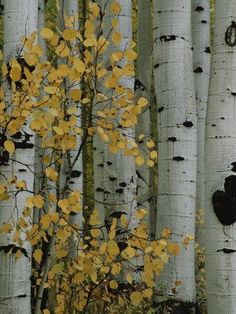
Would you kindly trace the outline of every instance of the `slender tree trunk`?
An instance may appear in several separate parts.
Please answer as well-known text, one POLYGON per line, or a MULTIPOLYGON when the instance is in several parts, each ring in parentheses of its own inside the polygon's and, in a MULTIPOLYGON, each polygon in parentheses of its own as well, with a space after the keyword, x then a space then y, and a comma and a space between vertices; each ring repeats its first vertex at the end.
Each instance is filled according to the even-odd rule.
MULTIPOLYGON (((137 75, 135 83, 135 90, 138 97, 144 97, 149 100, 149 105, 145 108, 143 112, 139 117, 136 129, 136 140, 141 146, 147 157, 149 153, 149 151, 146 144, 151 135, 151 111, 152 97, 151 93, 152 85, 152 65, 153 47, 152 24, 152 9, 151 0, 138 0, 138 27, 137 48, 138 52, 137 67, 137 75), (139 138, 140 135, 144 135, 144 137, 139 138)), ((155 235, 155 211, 153 207, 154 188, 153 183, 152 168, 150 168, 146 165, 142 165, 141 167, 137 167, 137 177, 138 205, 147 210, 147 225, 150 234, 155 235)))
MULTIPOLYGON (((159 138, 158 185, 157 216, 157 237, 160 236, 161 228, 168 227, 173 231, 173 240, 181 244, 186 234, 194 235, 195 231, 196 182, 196 174, 197 162, 196 158, 197 150, 197 125, 192 64, 191 23, 191 1, 187 0, 161 0, 154 3, 154 59, 155 89, 158 107, 158 134, 159 138)), ((182 248, 179 256, 171 259, 160 279, 165 286, 164 291, 168 296, 185 301, 195 302, 195 279, 194 256, 194 240, 186 248, 182 248), (177 294, 172 293, 177 279, 183 283, 176 288, 177 294)))
POLYGON ((210 0, 192 0, 192 28, 193 56, 193 64, 195 88, 197 113, 198 147, 197 176, 197 205, 196 209, 203 209, 205 205, 204 200, 205 189, 204 178, 204 168, 205 132, 205 123, 207 106, 210 71, 210 52, 211 54, 210 45, 210 0))
MULTIPOLYGON (((69 1, 60 0, 59 4, 60 8, 58 15, 58 28, 62 31, 67 28, 70 28, 78 30, 79 25, 78 20, 79 9, 77 0, 67 0, 69 1), (71 26, 67 26, 65 23, 65 18, 71 18, 71 26)), ((73 191, 77 190, 83 193, 83 177, 82 173, 83 169, 83 163, 82 154, 81 154, 75 164, 72 173, 72 177, 69 183, 69 188, 73 191)), ((69 166, 74 160, 78 152, 77 150, 73 150, 65 157, 64 162, 64 167, 62 167, 62 187, 65 179, 69 170, 69 166)), ((70 223, 82 226, 82 210, 81 213, 70 216, 70 223)), ((81 127, 81 109, 79 108, 77 113, 78 119, 78 127, 81 127)), ((77 89, 80 88, 80 84, 73 83, 71 90, 75 88, 77 89)), ((79 149, 81 143, 81 137, 77 135, 77 144, 79 149)), ((67 88, 70 87, 70 83, 68 79, 66 82, 67 88)), ((78 52, 75 46, 75 54, 78 52)), ((69 102, 66 106, 70 106, 69 102)))
MULTIPOLYGON (((44 183, 41 181, 43 181, 44 173, 43 158, 45 154, 45 149, 41 148, 42 143, 41 136, 40 138, 37 134, 35 137, 35 169, 34 186, 34 190, 36 194, 40 193, 42 190, 44 183)), ((41 34, 40 33, 45 26, 45 0, 38 0, 38 34, 41 34)), ((43 56, 42 56, 40 61, 42 62, 46 60, 47 58, 46 44, 44 39, 39 35, 38 39, 38 43, 41 47, 43 51, 43 56)), ((41 215, 41 212, 38 210, 33 212, 33 219, 34 223, 38 223, 41 215)), ((43 89, 41 89, 41 96, 45 95, 44 94, 43 89)))
POLYGON ((235 200, 236 192, 236 178, 235 174, 236 156, 236 129, 235 125, 236 115, 236 105, 235 101, 236 89, 235 85, 236 77, 236 58, 235 35, 236 5, 235 1, 231 0, 217 0, 215 8, 215 21, 214 42, 211 68, 209 100, 206 123, 206 176, 206 239, 208 240, 206 244, 206 256, 208 307, 208 314, 232 313, 236 313, 236 246, 235 242, 236 238, 235 212, 236 206, 235 200))
MULTIPOLYGON (((24 254, 16 261, 14 253, 7 255, 12 243, 11 239, 16 230, 13 230, 13 232, 7 235, 1 235, 0 240, 0 261, 0 312, 3 313, 26 314, 31 313, 30 294, 31 258, 31 247, 25 240, 23 246, 24 254)), ((4 61, 7 62, 12 58, 19 57, 19 53, 23 50, 21 38, 29 35, 37 29, 37 19, 38 1, 32 0, 8 0, 4 2, 4 61)), ((34 170, 34 140, 27 125, 24 129, 31 144, 26 146, 31 148, 17 148, 14 156, 14 160, 22 162, 22 164, 10 161, 6 164, 1 166, 1 174, 16 176, 18 180, 25 180, 27 184, 27 189, 33 191, 33 174, 29 169, 34 170)), ((0 218, 0 224, 16 221, 22 214, 26 198, 29 194, 25 192, 20 192, 15 199, 10 199, 1 203, 0 218)), ((5 102, 11 102, 11 91, 8 86, 5 102)), ((21 140, 23 142, 23 132, 21 140)))

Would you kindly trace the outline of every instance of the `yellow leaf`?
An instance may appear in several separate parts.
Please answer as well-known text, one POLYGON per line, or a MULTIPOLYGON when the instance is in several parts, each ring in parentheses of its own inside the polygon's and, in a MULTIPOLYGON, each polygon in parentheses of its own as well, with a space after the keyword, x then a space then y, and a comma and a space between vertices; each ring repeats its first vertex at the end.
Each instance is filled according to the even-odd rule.
POLYGON ((169 252, 171 254, 175 256, 179 255, 180 250, 180 246, 176 243, 168 243, 167 245, 167 249, 169 252))
POLYGON ((132 284, 133 278, 131 273, 127 273, 126 275, 126 279, 128 283, 132 284))
POLYGON ((59 258, 63 258, 68 255, 68 251, 61 249, 60 250, 56 250, 56 252, 55 252, 57 257, 59 258))
POLYGON ((13 154, 15 150, 15 146, 13 142, 10 140, 6 140, 4 143, 4 147, 8 153, 13 154))
POLYGON ((40 220, 40 224, 41 222, 42 226, 44 229, 48 229, 49 225, 50 227, 51 219, 49 215, 43 215, 40 220))
POLYGON ((21 68, 17 67, 13 67, 10 72, 10 76, 13 81, 19 81, 21 78, 21 68))
POLYGON ((79 73, 83 73, 86 69, 85 64, 79 59, 75 59, 74 61, 74 65, 76 69, 79 73))
POLYGON ((117 256, 120 252, 119 248, 117 244, 114 240, 110 240, 109 242, 108 240, 108 244, 107 249, 108 253, 112 256, 117 256))
POLYGON ((132 305, 137 306, 143 301, 143 297, 141 293, 137 291, 135 292, 133 292, 130 297, 132 305))
POLYGON ((139 166, 143 164, 144 164, 145 160, 144 160, 143 156, 140 155, 135 158, 135 163, 139 166))
POLYGON ((114 32, 112 35, 112 40, 115 45, 119 44, 122 38, 122 36, 120 32, 114 32))
POLYGON ((152 167, 154 167, 155 164, 153 160, 149 159, 148 159, 146 163, 147 163, 147 166, 152 167))
POLYGON ((69 201, 67 200, 69 199, 61 199, 58 203, 58 205, 61 209, 66 210, 70 205, 69 201))
POLYGON ((157 159, 157 151, 154 151, 150 152, 150 158, 153 159, 157 159))
POLYGON ((118 284, 117 281, 113 280, 112 279, 109 283, 110 288, 113 289, 117 289, 118 288, 118 284))
POLYGON ((79 89, 73 89, 70 93, 70 97, 75 101, 80 101, 81 99, 81 90, 79 89))
POLYGON ((41 249, 36 249, 33 254, 33 256, 35 260, 39 265, 42 259, 43 254, 41 249))
POLYGON ((151 298, 153 294, 153 290, 150 288, 143 290, 142 294, 144 298, 149 298, 150 299, 151 298))
POLYGON ((19 226, 24 229, 25 228, 27 228, 28 227, 28 223, 26 221, 23 217, 20 217, 19 220, 19 226))
POLYGON ((92 225, 92 226, 100 223, 99 212, 96 210, 94 210, 90 217, 90 219, 89 224, 92 225))
POLYGON ((138 210, 135 214, 136 217, 141 220, 142 219, 147 215, 147 210, 143 208, 142 208, 138 210))
POLYGON ((49 40, 53 37, 54 33, 51 29, 47 28, 43 28, 41 32, 40 33, 40 34, 44 39, 49 40))
POLYGON ((131 49, 127 50, 126 50, 124 54, 125 58, 130 61, 132 61, 136 59, 137 57, 137 53, 131 49))
POLYGON ((53 130, 59 135, 63 135, 64 133, 63 129, 62 128, 57 126, 53 126, 53 130))
POLYGON ((77 31, 72 29, 65 29, 62 34, 62 37, 67 41, 69 41, 75 39, 77 34, 77 31))
POLYGON ((166 239, 169 239, 171 235, 171 230, 167 228, 164 228, 162 231, 162 237, 166 239))
POLYGON ((148 103, 147 99, 143 97, 141 97, 138 101, 138 105, 142 106, 140 107, 145 107, 148 103))
POLYGON ((135 249, 131 247, 127 247, 125 250, 126 255, 127 254, 130 259, 131 259, 135 256, 136 250, 135 249))
POLYGON ((0 184, 0 195, 4 194, 7 190, 6 186, 4 184, 0 184))
POLYGON ((90 234, 91 232, 91 236, 95 238, 99 237, 101 233, 100 230, 101 229, 91 229, 90 234))
POLYGON ((109 144, 108 148, 110 152, 116 154, 114 153, 118 152, 119 149, 118 148, 116 144, 114 143, 110 143, 112 144, 109 144))
POLYGON ((57 181, 58 175, 57 171, 56 171, 51 167, 47 167, 45 170, 46 176, 52 181, 57 181))
POLYGON ((13 226, 11 224, 7 223, 3 223, 3 224, 0 230, 1 230, 2 233, 9 233, 13 230, 13 226))
POLYGON ((57 92, 58 88, 57 86, 46 86, 45 88, 44 86, 44 91, 48 94, 55 94, 57 92))
POLYGON ((34 200, 34 205, 38 208, 42 208, 44 204, 44 200, 42 196, 40 195, 36 195, 35 194, 34 198, 33 202, 34 200))
POLYGON ((26 182, 22 180, 23 181, 17 181, 15 185, 17 189, 21 190, 25 190, 26 188, 26 182))
POLYGON ((90 276, 91 280, 95 283, 97 283, 97 275, 96 271, 92 271, 90 274, 90 276))
POLYGON ((155 144, 153 140, 151 138, 148 142, 147 140, 147 146, 148 148, 152 148, 155 147, 155 144))
POLYGON ((122 8, 121 7, 119 3, 115 2, 111 4, 111 9, 112 13, 117 14, 121 11, 122 8))

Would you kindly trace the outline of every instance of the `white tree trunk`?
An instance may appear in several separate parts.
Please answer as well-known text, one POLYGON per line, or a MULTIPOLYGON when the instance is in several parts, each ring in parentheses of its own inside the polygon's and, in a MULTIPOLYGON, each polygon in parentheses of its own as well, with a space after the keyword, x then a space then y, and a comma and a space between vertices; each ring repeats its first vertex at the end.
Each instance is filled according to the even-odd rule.
MULTIPOLYGON (((146 106, 138 119, 138 123, 136 127, 136 141, 139 142, 144 152, 148 157, 149 151, 146 144, 151 135, 151 111, 152 93, 151 89, 152 85, 152 65, 153 47, 152 24, 152 9, 151 0, 138 0, 138 25, 137 48, 138 52, 137 67, 137 75, 135 83, 135 89, 137 97, 145 97, 149 102, 148 108, 146 106), (140 140, 139 137, 142 133, 145 137, 140 140)), ((154 195, 153 186, 153 178, 152 174, 153 169, 148 167, 147 165, 143 165, 137 168, 138 177, 137 175, 138 206, 147 209, 147 215, 146 220, 149 232, 151 235, 155 235, 155 210, 153 206, 153 199, 154 195)))
POLYGON ((236 163, 236 129, 235 125, 236 115, 236 105, 235 101, 236 89, 235 85, 236 77, 236 47, 234 46, 235 38, 235 25, 231 22, 236 20, 236 2, 232 0, 217 0, 215 8, 215 21, 214 42, 211 69, 209 99, 206 122, 206 162, 205 166, 206 172, 205 176, 206 180, 206 239, 208 239, 206 246, 207 292, 208 296, 208 313, 213 314, 228 313, 232 314, 236 312, 236 227, 235 223, 236 219, 235 213, 236 209, 235 199, 236 183, 235 169, 236 163), (228 37, 227 44, 225 37, 228 37))
MULTIPOLYGON (((79 10, 78 5, 78 0, 67 0, 69 1, 60 0, 59 3, 60 9, 58 13, 58 28, 62 31, 69 27, 65 23, 65 18, 69 17, 73 20, 72 24, 69 28, 78 30, 79 26, 78 19, 79 10)), ((81 153, 73 168, 71 180, 70 178, 69 183, 69 188, 73 191, 77 190, 83 193, 83 174, 82 176, 83 166, 82 153, 81 153)), ((62 175, 65 179, 69 170, 68 157, 73 164, 73 162, 78 152, 79 148, 81 144, 81 137, 77 135, 77 149, 73 150, 69 154, 65 159, 65 163, 63 168, 62 175)), ((70 217, 70 223, 75 224, 78 226, 82 226, 82 212, 70 217)), ((79 108, 77 112, 78 120, 78 127, 81 127, 81 108, 79 108)), ((80 88, 80 85, 73 82, 73 87, 70 89, 76 88, 80 88)), ((67 88, 70 83, 69 81, 66 82, 67 88)), ((62 178, 62 187, 64 180, 62 178)), ((77 51, 75 46, 75 53, 77 51)), ((70 106, 70 103, 66 105, 70 106)))
MULTIPOLYGON (((42 179, 44 176, 44 172, 43 158, 45 153, 45 149, 41 148, 42 142, 41 138, 37 134, 35 137, 35 165, 34 190, 36 194, 40 193, 42 189, 42 183, 43 185, 42 179)), ((41 34, 40 33, 45 26, 45 0, 38 0, 38 34, 41 34)), ((38 43, 41 47, 43 51, 43 55, 40 59, 41 62, 45 61, 47 58, 46 44, 44 39, 39 35, 38 39, 38 43)), ((33 222, 37 224, 39 220, 41 215, 41 211, 37 210, 36 209, 33 213, 33 222)), ((44 94, 43 88, 41 88, 41 96, 45 95, 44 94)))
MULTIPOLYGON (((30 295, 31 256, 31 248, 29 244, 23 243, 24 252, 19 260, 15 260, 14 254, 7 256, 5 252, 11 243, 11 239, 15 230, 10 234, 5 236, 1 235, 0 240, 0 261, 0 312, 8 314, 17 313, 27 314, 31 314, 30 295)), ((22 45, 21 38, 29 35, 37 29, 37 23, 38 1, 32 0, 8 0, 4 2, 4 59, 6 63, 12 58, 16 57, 22 49, 22 45)), ((31 144, 32 148, 17 148, 13 159, 23 163, 22 165, 16 162, 9 162, 1 167, 1 172, 8 177, 17 176, 18 180, 26 180, 28 190, 33 190, 33 182, 34 178, 33 174, 29 170, 28 166, 34 171, 34 148, 31 144)), ((15 199, 11 199, 1 203, 0 218, 0 227, 3 223, 15 221, 22 215, 23 208, 25 204, 25 198, 30 195, 25 192, 20 192, 15 199), (13 206, 17 203, 17 209, 13 206)), ((34 141, 27 126, 23 129, 30 135, 30 141, 33 145, 34 141)), ((10 100, 11 96, 10 90, 7 91, 6 101, 10 100)), ((23 135, 20 140, 23 141, 23 135)))
MULTIPOLYGON (((104 183, 105 193, 107 193, 106 198, 107 205, 105 205, 107 217, 111 214, 113 210, 119 210, 127 212, 129 218, 132 216, 137 206, 136 197, 136 172, 134 158, 125 156, 123 151, 113 154, 106 149, 105 151, 104 175, 104 183), (116 180, 112 182, 112 178, 116 178, 116 180)), ((118 18, 117 31, 122 34, 122 39, 119 45, 118 50, 124 51, 129 45, 132 39, 132 2, 129 0, 119 0, 118 2, 122 8, 118 18)), ((134 89, 134 80, 129 77, 123 77, 120 81, 121 86, 130 89, 134 89)), ((124 129, 122 132, 126 137, 134 138, 135 133, 133 127, 128 129, 124 129)), ((105 18, 105 24, 109 26, 109 20, 115 17, 106 15, 105 18)), ((116 51, 118 47, 113 47, 114 51, 116 51)), ((111 52, 112 47, 109 51, 111 52)))
MULTIPOLYGON (((197 125, 192 64, 191 23, 191 0, 161 0, 154 3, 154 59, 155 89, 158 107, 158 144, 159 148, 158 175, 157 225, 157 237, 160 236, 161 228, 168 227, 173 231, 173 240, 181 244, 186 234, 194 235, 195 231, 196 182, 196 174, 197 162, 196 158, 197 138, 197 125)), ((194 255, 194 240, 187 247, 182 249, 179 256, 172 258, 160 279, 166 287, 164 290, 166 294, 173 298, 191 302, 195 302, 195 278, 194 255), (181 280, 182 284, 177 289, 177 294, 173 294, 172 289, 175 285, 175 280, 181 280)))
MULTIPOLYGON (((95 174, 94 178, 95 194, 94 198, 105 204, 98 203, 101 217, 109 220, 111 214, 115 211, 127 212, 127 218, 131 218, 137 207, 136 194, 136 174, 134 158, 125 156, 123 151, 120 151, 115 154, 109 152, 107 144, 101 142, 98 137, 94 137, 94 149, 95 153, 94 158, 94 168, 95 174)), ((104 64, 108 67, 110 64, 109 60, 112 52, 121 50, 122 52, 128 47, 132 40, 132 5, 131 1, 119 0, 118 2, 122 8, 119 14, 117 28, 116 30, 122 34, 122 39, 118 46, 113 46, 109 37, 110 44, 111 43, 103 59, 104 64)), ((104 18, 104 29, 103 36, 106 37, 111 28, 111 20, 116 17, 109 12, 109 9, 112 2, 109 0, 104 18)), ((119 82, 122 87, 133 90, 134 86, 134 80, 129 77, 122 77, 119 82)), ((122 134, 133 139, 135 135, 133 128, 123 129, 122 134)), ((131 224, 136 224, 132 217, 131 224)), ((99 110, 98 106, 95 110, 99 110)))
POLYGON ((197 115, 198 147, 197 170, 197 201, 196 210, 203 208, 205 207, 204 199, 205 190, 204 177, 204 158, 205 136, 205 122, 208 96, 208 92, 210 72, 210 62, 211 58, 210 41, 210 0, 192 0, 192 41, 194 50, 193 51, 193 63, 194 77, 196 101, 197 115))

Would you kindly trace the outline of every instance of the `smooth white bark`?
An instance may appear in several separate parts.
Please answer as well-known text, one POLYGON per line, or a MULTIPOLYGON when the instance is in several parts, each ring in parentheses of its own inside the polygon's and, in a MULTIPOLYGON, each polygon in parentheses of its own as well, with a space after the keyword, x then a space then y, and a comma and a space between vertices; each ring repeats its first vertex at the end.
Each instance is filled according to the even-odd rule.
MULTIPOLYGON (((209 99, 206 123, 206 162, 205 166, 206 172, 205 176, 206 180, 206 255, 208 314, 232 313, 236 313, 236 256, 235 252, 236 248, 236 228, 233 217, 235 210, 233 195, 235 195, 235 185, 232 183, 235 178, 235 168, 233 163, 236 161, 236 129, 235 125, 236 117, 236 104, 235 100, 236 90, 235 86, 236 78, 236 47, 231 47, 226 44, 225 39, 225 35, 228 27, 232 26, 231 22, 236 20, 236 2, 232 0, 217 0, 215 8, 215 19, 214 42, 211 69, 209 99), (213 209, 212 198, 214 194, 214 209, 218 211, 223 210, 222 215, 222 219, 227 219, 228 223, 232 222, 232 226, 223 226, 217 218, 213 209), (227 178, 226 189, 228 193, 218 192, 225 190, 224 184, 227 178)), ((235 30, 233 30, 230 40, 234 41, 235 37, 235 30)))
MULTIPOLYGON (((98 205, 100 211, 100 215, 108 220, 110 215, 115 211, 122 211, 127 213, 127 218, 131 218, 131 225, 135 224, 133 214, 137 207, 136 194, 136 175, 134 158, 125 156, 123 151, 120 151, 115 154, 108 151, 108 146, 95 137, 94 142, 95 153, 94 158, 94 168, 95 174, 94 178, 95 182, 95 199, 103 203, 103 207, 101 203, 96 204, 95 207, 98 205)), ((110 37, 109 40, 111 43, 103 59, 104 64, 108 67, 110 64, 109 60, 112 52, 119 50, 123 51, 128 47, 132 39, 132 8, 131 1, 119 0, 118 2, 122 8, 118 18, 118 22, 116 30, 122 34, 122 39, 118 46, 115 47, 112 43, 110 37)), ((104 29, 103 36, 107 36, 111 28, 111 22, 116 16, 109 11, 111 2, 108 2, 106 13, 104 17, 104 29)), ((119 82, 124 87, 128 89, 134 89, 134 82, 133 78, 127 77, 122 77, 119 82)), ((133 128, 130 128, 122 130, 122 134, 132 139, 135 136, 133 128)))
MULTIPOLYGON (((162 228, 167 227, 171 229, 173 233, 172 239, 181 245, 186 234, 194 235, 195 231, 196 182, 197 154, 197 125, 192 64, 191 21, 191 0, 161 0, 154 2, 154 60, 155 90, 158 107, 158 149, 159 153, 158 168, 158 189, 157 212, 157 237, 159 236, 162 228)), ((159 280, 165 285, 164 293, 170 297, 184 301, 195 302, 195 278, 194 255, 194 240, 186 248, 182 248, 179 256, 172 258, 159 280), (182 284, 177 289, 177 295, 172 292, 176 280, 181 280, 182 284)))
POLYGON ((210 46, 210 0, 192 0, 192 31, 193 55, 193 63, 194 77, 196 101, 197 114, 198 147, 197 170, 197 210, 205 207, 204 198, 205 191, 204 176, 204 160, 205 138, 205 123, 207 106, 209 85, 211 53, 210 46))
MULTIPOLYGON (((149 101, 149 105, 142 112, 138 119, 138 123, 136 127, 136 141, 139 142, 145 155, 148 156, 149 152, 146 144, 151 136, 151 119, 152 87, 153 45, 152 22, 152 5, 150 0, 138 0, 138 23, 137 46, 138 57, 137 62, 137 75, 135 85, 135 90, 137 97, 144 97, 149 101), (141 134, 145 136, 140 142, 139 138, 141 134)), ((147 165, 143 165, 137 168, 138 175, 137 180, 137 188, 138 197, 137 201, 139 206, 147 210, 147 215, 146 220, 149 232, 151 235, 155 235, 155 212, 153 200, 154 199, 153 180, 153 168, 149 168, 147 165)))
MULTIPOLYGON (((19 260, 15 260, 14 254, 7 256, 2 249, 12 243, 11 240, 14 230, 13 233, 5 236, 1 235, 0 240, 0 306, 0 312, 8 314, 12 313, 17 314, 31 314, 30 295, 31 257, 31 246, 25 242, 23 246, 25 254, 22 255, 19 260)), ((16 57, 22 49, 22 37, 28 36, 37 29, 37 19, 38 1, 32 0, 8 0, 4 2, 4 59, 6 63, 12 58, 16 57)), ((26 180, 28 190, 33 190, 33 173, 29 171, 29 166, 33 172, 34 166, 34 148, 28 149, 19 149, 15 151, 14 159, 28 166, 27 167, 16 162, 10 162, 6 165, 1 165, 1 172, 7 176, 17 176, 18 180, 26 180)), ((26 197, 30 195, 25 192, 20 192, 15 199, 11 199, 1 203, 0 218, 0 226, 5 222, 14 221, 22 215, 23 208, 26 197)), ((10 92, 8 89, 6 101, 10 99, 10 92)), ((26 125, 24 129, 29 135, 30 133, 29 129, 26 125)), ((30 136, 30 142, 34 144, 34 138, 30 136)))

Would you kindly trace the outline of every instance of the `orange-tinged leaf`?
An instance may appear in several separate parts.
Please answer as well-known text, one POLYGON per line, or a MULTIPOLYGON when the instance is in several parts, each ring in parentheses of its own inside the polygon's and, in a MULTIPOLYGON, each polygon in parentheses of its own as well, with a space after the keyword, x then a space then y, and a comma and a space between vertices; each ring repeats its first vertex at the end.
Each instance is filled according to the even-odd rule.
POLYGON ((180 250, 180 246, 176 243, 168 243, 167 245, 167 249, 169 252, 171 254, 175 256, 179 255, 180 250))
POLYGON ((15 146, 13 142, 14 141, 8 140, 7 139, 4 143, 4 147, 8 153, 13 154, 15 150, 15 146))

